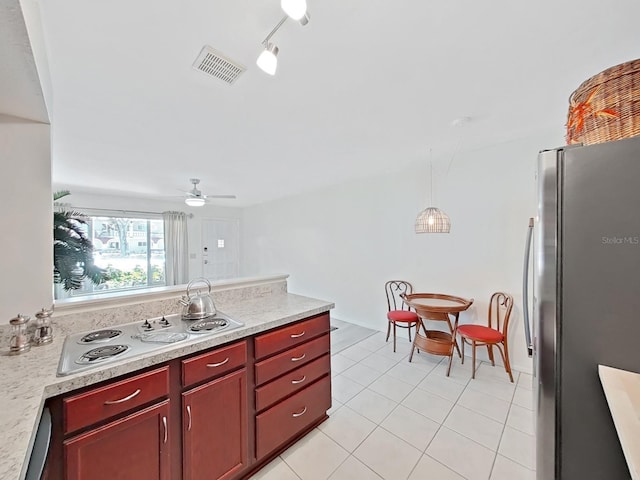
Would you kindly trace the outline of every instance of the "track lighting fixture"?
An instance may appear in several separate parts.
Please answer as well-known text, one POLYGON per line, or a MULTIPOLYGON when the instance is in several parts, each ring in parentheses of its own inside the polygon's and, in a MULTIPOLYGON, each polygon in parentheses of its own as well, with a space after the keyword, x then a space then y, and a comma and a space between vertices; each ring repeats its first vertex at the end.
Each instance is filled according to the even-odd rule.
POLYGON ((272 37, 284 23, 288 18, 292 18, 298 21, 303 27, 309 23, 310 17, 306 9, 306 0, 282 0, 281 5, 286 14, 261 43, 264 47, 256 62, 257 66, 266 73, 270 75, 275 75, 277 67, 277 57, 279 50, 277 46, 269 41, 272 37), (301 15, 297 18, 293 15, 301 15), (295 4, 295 6, 290 6, 295 4))

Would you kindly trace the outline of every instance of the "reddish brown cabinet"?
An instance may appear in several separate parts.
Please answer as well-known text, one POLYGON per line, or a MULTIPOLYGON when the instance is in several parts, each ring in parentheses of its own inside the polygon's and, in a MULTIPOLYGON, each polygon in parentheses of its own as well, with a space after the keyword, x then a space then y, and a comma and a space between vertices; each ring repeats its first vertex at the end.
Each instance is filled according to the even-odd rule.
POLYGON ((256 417, 256 453, 259 460, 289 440, 295 437, 325 416, 331 405, 330 382, 330 376, 324 376, 323 378, 296 394, 270 408, 256 417))
POLYGON ((101 421, 111 418, 160 398, 165 397, 169 394, 169 371, 167 366, 143 374, 137 375, 121 381, 114 382, 102 387, 90 390, 80 394, 64 398, 63 403, 64 434, 68 434, 101 421))
POLYGON ((248 420, 247 397, 247 376, 246 367, 242 369, 182 393, 183 419, 183 480, 224 480, 231 479, 248 465, 248 420))
POLYGON ((182 368, 182 386, 187 387, 206 380, 245 366, 247 361, 247 350, 246 341, 242 341, 233 344, 215 349, 185 360, 181 360, 182 368))
POLYGON ((267 408, 293 393, 304 388, 330 372, 330 355, 326 354, 321 357, 286 374, 271 382, 257 388, 255 392, 256 396, 256 410, 260 411, 267 408))
POLYGON ((63 449, 65 462, 64 476, 66 480, 105 479, 170 480, 170 458, 168 421, 169 411, 169 400, 144 409, 64 441, 63 449))
POLYGON ((256 361, 255 366, 255 399, 256 411, 255 428, 257 461, 267 461, 274 455, 326 418, 326 411, 331 407, 331 396, 329 314, 322 314, 312 318, 256 336, 254 340, 256 361))
POLYGON ((149 480, 233 480, 247 478, 324 419, 331 403, 329 314, 325 313, 231 343, 172 360, 154 368, 56 397, 49 401, 54 426, 47 468, 48 480, 122 479, 149 480))

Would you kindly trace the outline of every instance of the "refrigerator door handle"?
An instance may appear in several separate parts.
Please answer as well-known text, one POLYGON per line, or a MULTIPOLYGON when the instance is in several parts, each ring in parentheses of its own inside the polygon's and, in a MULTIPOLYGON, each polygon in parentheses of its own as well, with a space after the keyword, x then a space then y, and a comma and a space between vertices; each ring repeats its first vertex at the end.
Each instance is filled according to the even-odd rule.
POLYGON ((532 357, 533 353, 533 345, 531 339, 531 334, 529 312, 529 271, 531 247, 534 223, 534 219, 530 217, 527 233, 525 248, 523 274, 523 291, 522 295, 523 299, 523 313, 525 338, 529 357, 532 357))

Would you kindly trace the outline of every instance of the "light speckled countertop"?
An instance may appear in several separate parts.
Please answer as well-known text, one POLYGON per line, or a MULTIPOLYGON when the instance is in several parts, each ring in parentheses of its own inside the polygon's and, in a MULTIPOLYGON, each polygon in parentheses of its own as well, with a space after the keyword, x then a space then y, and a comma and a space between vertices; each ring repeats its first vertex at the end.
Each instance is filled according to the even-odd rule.
POLYGON ((640 374, 606 366, 598 365, 599 375, 611 413, 632 479, 636 480, 640 479, 640 430, 640 374))
POLYGON ((16 356, 9 356, 6 348, 0 356, 0 445, 0 480, 20 480, 24 478, 39 418, 46 399, 67 392, 176 358, 242 338, 330 310, 335 304, 326 301, 286 293, 263 298, 257 298, 220 306, 220 310, 231 317, 244 323, 242 328, 158 349, 144 356, 113 363, 84 372, 57 378, 56 373, 65 337, 54 336, 54 341, 46 346, 34 347, 27 353, 16 356))

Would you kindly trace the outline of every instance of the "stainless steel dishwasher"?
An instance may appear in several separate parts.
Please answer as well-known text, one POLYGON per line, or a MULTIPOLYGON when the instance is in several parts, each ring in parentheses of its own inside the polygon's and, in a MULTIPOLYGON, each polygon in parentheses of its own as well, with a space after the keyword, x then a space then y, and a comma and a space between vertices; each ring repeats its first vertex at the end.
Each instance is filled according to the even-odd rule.
POLYGON ((40 480, 43 472, 47 456, 51 438, 52 425, 50 412, 48 407, 44 407, 41 416, 36 434, 32 451, 26 473, 25 480, 40 480))

